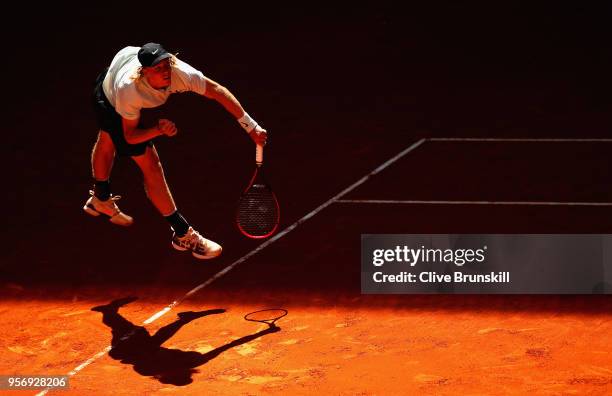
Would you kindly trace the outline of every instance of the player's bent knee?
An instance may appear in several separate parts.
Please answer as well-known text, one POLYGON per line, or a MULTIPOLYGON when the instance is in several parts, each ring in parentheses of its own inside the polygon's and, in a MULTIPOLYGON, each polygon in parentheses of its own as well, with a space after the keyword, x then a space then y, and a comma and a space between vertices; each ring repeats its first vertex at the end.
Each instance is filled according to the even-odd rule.
POLYGON ((97 142, 100 144, 114 146, 111 136, 109 132, 103 130, 99 130, 97 142))
POLYGON ((113 142, 110 136, 106 131, 100 130, 98 136, 95 146, 95 150, 100 152, 114 155, 115 151, 115 147, 113 142))
POLYGON ((158 163, 152 162, 154 163, 150 163, 144 164, 141 168, 142 172, 145 179, 154 180, 163 180, 164 176, 163 173, 163 169, 160 162, 156 162, 158 163))

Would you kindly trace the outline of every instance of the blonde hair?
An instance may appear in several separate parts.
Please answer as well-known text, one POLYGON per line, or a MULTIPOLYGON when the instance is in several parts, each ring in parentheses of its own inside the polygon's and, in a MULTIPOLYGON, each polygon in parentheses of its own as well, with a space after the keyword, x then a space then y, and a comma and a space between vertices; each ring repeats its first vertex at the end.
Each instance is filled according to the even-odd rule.
MULTIPOLYGON (((144 76, 143 69, 145 68, 141 65, 131 77, 132 81, 140 81, 144 76)), ((178 53, 176 54, 171 54, 171 58, 170 56, 169 61, 171 67, 175 67, 176 64, 178 59, 176 56, 178 53)))

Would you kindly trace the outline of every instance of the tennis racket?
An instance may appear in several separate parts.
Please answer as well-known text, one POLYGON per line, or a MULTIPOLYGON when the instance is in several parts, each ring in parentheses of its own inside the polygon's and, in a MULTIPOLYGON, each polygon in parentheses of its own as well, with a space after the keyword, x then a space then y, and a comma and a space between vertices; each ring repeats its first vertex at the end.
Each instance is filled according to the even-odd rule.
POLYGON ((236 224, 241 233, 247 237, 257 239, 266 238, 272 235, 278 227, 280 218, 280 209, 276 197, 271 188, 264 178, 263 169, 263 146, 257 144, 256 149, 256 166, 254 174, 248 186, 242 194, 239 200, 236 216, 236 224))

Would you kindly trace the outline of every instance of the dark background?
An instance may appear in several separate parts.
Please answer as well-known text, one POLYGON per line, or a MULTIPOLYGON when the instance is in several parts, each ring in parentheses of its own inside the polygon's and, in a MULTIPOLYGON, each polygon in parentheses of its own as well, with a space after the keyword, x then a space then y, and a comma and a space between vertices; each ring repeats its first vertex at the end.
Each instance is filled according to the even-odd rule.
MULTIPOLYGON (((96 6, 40 5, 5 12, 3 76, 3 132, 5 244, 1 257, 0 279, 6 284, 42 284, 68 286, 133 283, 169 285, 200 282, 259 244, 241 237, 232 222, 236 200, 253 172, 253 146, 238 124, 218 105, 192 94, 174 95, 165 106, 147 115, 152 119, 162 115, 177 122, 179 136, 155 140, 179 209, 203 234, 224 244, 224 257, 207 264, 171 250, 169 228, 146 199, 139 172, 129 159, 116 160, 112 179, 114 192, 124 196, 120 207, 137 220, 128 230, 85 215, 81 210, 91 184, 89 157, 97 133, 89 98, 94 78, 123 46, 157 42, 235 93, 247 111, 271 133, 266 155, 266 172, 282 204, 282 230, 419 138, 428 136, 535 137, 610 137, 611 10, 591 4, 560 5, 556 2, 456 2, 446 1, 337 5, 310 2, 272 6, 264 3, 242 5, 190 3, 100 5, 96 6)), ((251 277, 283 278, 278 287, 322 289, 336 287, 359 291, 359 234, 383 232, 521 232, 612 232, 607 209, 594 209, 585 215, 528 208, 469 209, 458 214, 455 208, 376 209, 358 214, 338 207, 278 244, 280 249, 244 270, 246 285, 257 283, 251 277), (313 275, 332 263, 352 274, 342 279, 320 280, 313 275)), ((574 158, 572 148, 550 151, 533 148, 508 154, 514 159, 532 160, 565 164, 554 185, 544 185, 541 191, 564 191, 565 182, 579 180, 585 185, 596 184, 595 193, 609 194, 606 184, 610 148, 595 144, 574 158)), ((442 155, 426 150, 415 164, 397 175, 393 192, 416 171, 421 175, 454 168, 454 146, 443 146, 442 155)), ((494 184, 476 184, 470 191, 477 199, 483 192, 503 201, 494 184)), ((420 191, 418 198, 447 199, 439 185, 420 191)), ((405 200, 414 196, 409 187, 400 188, 405 200)), ((585 197, 594 201, 605 199, 602 195, 585 197)), ((529 181, 529 167, 520 174, 529 181)), ((485 180, 497 177, 494 173, 482 175, 485 180)))

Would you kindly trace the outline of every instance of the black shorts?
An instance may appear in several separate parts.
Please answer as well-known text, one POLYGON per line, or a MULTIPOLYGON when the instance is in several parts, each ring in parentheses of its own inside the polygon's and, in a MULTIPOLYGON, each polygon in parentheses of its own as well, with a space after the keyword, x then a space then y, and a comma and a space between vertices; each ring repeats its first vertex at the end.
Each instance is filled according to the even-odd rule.
POLYGON ((153 141, 151 140, 137 144, 129 144, 125 139, 122 124, 122 118, 115 110, 108 100, 104 93, 102 85, 108 69, 107 67, 95 80, 93 95, 93 104, 98 125, 101 130, 109 133, 115 147, 117 155, 122 156, 138 156, 144 154, 147 147, 153 147, 153 141))

